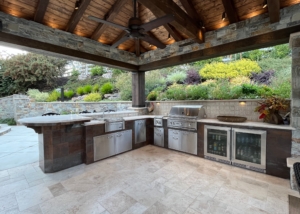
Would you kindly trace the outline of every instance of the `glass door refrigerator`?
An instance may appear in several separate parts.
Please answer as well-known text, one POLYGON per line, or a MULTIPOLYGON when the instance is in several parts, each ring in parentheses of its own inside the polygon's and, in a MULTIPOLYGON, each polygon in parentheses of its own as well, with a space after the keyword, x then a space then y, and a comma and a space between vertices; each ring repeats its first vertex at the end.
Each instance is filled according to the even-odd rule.
POLYGON ((231 129, 230 127, 226 127, 212 126, 205 125, 204 132, 204 158, 212 160, 217 161, 228 164, 231 164, 231 157, 230 153, 231 149, 231 129))
POLYGON ((246 168, 256 171, 260 172, 265 173, 266 167, 266 131, 245 129, 232 128, 232 144, 233 142, 232 151, 232 164, 239 167, 246 168))

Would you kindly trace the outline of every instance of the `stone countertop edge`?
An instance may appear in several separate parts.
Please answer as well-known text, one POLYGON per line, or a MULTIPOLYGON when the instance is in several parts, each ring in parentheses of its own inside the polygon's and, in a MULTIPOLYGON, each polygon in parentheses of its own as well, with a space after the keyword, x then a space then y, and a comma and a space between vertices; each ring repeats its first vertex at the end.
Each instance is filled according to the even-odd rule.
POLYGON ((198 122, 205 123, 218 124, 231 126, 235 125, 240 126, 250 127, 267 128, 277 129, 286 130, 295 130, 295 128, 290 126, 291 125, 278 125, 261 122, 250 121, 240 122, 226 122, 220 121, 216 119, 199 119, 198 122))
POLYGON ((78 123, 82 123, 86 122, 91 121, 91 118, 78 115, 59 115, 55 116, 42 116, 27 118, 19 119, 17 122, 23 125, 28 126, 47 126, 64 125, 68 125, 78 123))

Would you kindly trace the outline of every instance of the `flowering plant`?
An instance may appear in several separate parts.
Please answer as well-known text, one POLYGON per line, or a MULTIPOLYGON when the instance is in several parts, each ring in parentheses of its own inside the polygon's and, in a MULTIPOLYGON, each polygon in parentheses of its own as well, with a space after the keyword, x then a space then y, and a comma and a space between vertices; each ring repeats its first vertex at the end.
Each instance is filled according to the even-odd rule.
POLYGON ((262 102, 259 102, 259 106, 255 108, 255 112, 259 112, 260 114, 259 119, 263 119, 269 116, 270 116, 270 114, 277 112, 280 110, 286 110, 288 107, 288 102, 283 98, 273 96, 268 98, 262 102))

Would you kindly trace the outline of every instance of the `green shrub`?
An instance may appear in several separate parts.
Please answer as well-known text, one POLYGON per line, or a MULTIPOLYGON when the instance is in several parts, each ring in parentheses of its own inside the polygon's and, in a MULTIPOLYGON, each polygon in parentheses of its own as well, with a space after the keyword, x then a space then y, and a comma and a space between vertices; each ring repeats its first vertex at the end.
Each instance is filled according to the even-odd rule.
POLYGON ((239 85, 246 84, 244 83, 250 84, 250 79, 249 77, 241 76, 237 76, 239 77, 235 77, 230 80, 230 83, 233 85, 239 85))
POLYGON ((35 99, 36 102, 43 102, 47 101, 47 100, 49 96, 49 94, 45 92, 41 92, 37 89, 29 89, 27 93, 29 97, 35 99))
POLYGON ((92 93, 88 94, 88 95, 84 97, 84 101, 89 102, 97 102, 102 100, 102 98, 101 94, 97 93, 92 93))
POLYGON ((79 87, 76 89, 76 93, 79 95, 83 95, 84 93, 84 88, 83 87, 79 87))
POLYGON ((230 90, 231 92, 230 83, 226 80, 218 80, 216 84, 216 86, 208 86, 208 91, 210 100, 211 99, 221 99, 219 100, 227 99, 231 99, 231 95, 230 90))
POLYGON ((115 87, 119 90, 120 94, 122 100, 131 100, 132 98, 132 80, 131 73, 122 73, 116 77, 116 80, 115 87))
POLYGON ((16 125, 16 120, 15 122, 14 118, 8 118, 4 119, 0 119, 0 124, 15 125, 16 125))
POLYGON ((104 70, 102 66, 94 66, 90 71, 92 76, 98 76, 96 75, 100 76, 104 74, 104 70))
POLYGON ((210 79, 206 80, 206 81, 201 83, 202 86, 211 86, 209 85, 214 86, 215 86, 217 81, 215 80, 210 79))
POLYGON ((258 88, 256 85, 250 84, 243 84, 242 86, 242 90, 243 94, 248 95, 253 94, 257 94, 258 88))
POLYGON ((100 89, 101 93, 103 94, 107 94, 112 93, 113 89, 113 84, 110 82, 108 82, 103 85, 102 86, 100 89))
POLYGON ((288 74, 288 72, 290 77, 291 73, 291 66, 292 62, 291 58, 285 58, 278 60, 280 59, 269 58, 265 58, 258 62, 259 65, 263 71, 274 70, 275 72, 275 76, 279 74, 279 76, 282 72, 288 74))
POLYGON ((242 86, 240 85, 235 85, 231 87, 230 92, 230 99, 238 99, 243 97, 243 93, 242 86))
POLYGON ((67 90, 69 91, 64 91, 64 97, 65 97, 69 99, 73 97, 74 96, 74 92, 71 90, 67 90))
POLYGON ((187 76, 186 72, 181 71, 177 71, 173 73, 172 73, 167 76, 167 81, 173 83, 184 83, 185 80, 187 76))
POLYGON ((95 84, 92 89, 93 94, 94 93, 98 93, 100 89, 100 85, 99 84, 95 84))
MULTIPOLYGON (((279 97, 284 98, 291 98, 291 89, 292 91, 291 85, 291 81, 283 81, 276 83, 276 87, 273 88, 273 93, 279 97)), ((274 84, 275 86, 275 83, 274 84)))
POLYGON ((78 77, 80 74, 78 70, 73 70, 71 74, 72 77, 78 77))
POLYGON ((188 85, 185 90, 186 90, 187 98, 189 100, 195 100, 204 99, 208 99, 208 87, 203 85, 188 85))
POLYGON ((150 101, 155 101, 157 98, 157 92, 155 91, 153 91, 149 93, 147 97, 147 100, 150 101))
POLYGON ((145 93, 147 94, 154 90, 156 88, 161 87, 165 88, 166 86, 166 81, 165 77, 161 74, 160 70, 156 70, 152 71, 146 72, 145 77, 145 93))
POLYGON ((84 94, 88 94, 92 92, 92 85, 85 85, 83 88, 83 92, 84 94))
POLYGON ((167 89, 166 94, 166 98, 172 100, 185 100, 186 98, 185 86, 183 85, 179 85, 175 83, 176 84, 174 84, 167 89))
POLYGON ((251 72, 260 72, 261 70, 257 63, 250 60, 243 59, 237 61, 231 62, 227 64, 222 62, 218 62, 210 64, 206 64, 200 71, 200 76, 206 79, 224 79, 233 78, 239 76, 250 76, 251 72))
POLYGON ((47 97, 47 102, 52 102, 57 101, 60 96, 60 93, 58 91, 54 90, 50 93, 50 94, 48 98, 47 97))

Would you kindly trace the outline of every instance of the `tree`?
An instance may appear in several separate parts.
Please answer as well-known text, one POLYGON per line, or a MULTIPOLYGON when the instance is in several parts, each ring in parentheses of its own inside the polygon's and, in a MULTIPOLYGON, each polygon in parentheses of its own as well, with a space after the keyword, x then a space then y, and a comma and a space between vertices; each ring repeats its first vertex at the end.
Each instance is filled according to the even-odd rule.
MULTIPOLYGON (((62 76, 67 60, 64 59, 47 56, 31 53, 26 54, 22 54, 13 56, 3 62, 2 72, 2 83, 4 79, 11 79, 15 85, 15 89, 13 93, 21 92, 25 92, 29 88, 34 88, 40 84, 46 84, 47 86, 54 87, 56 78, 62 76)), ((0 87, 4 87, 1 84, 0 87)))

